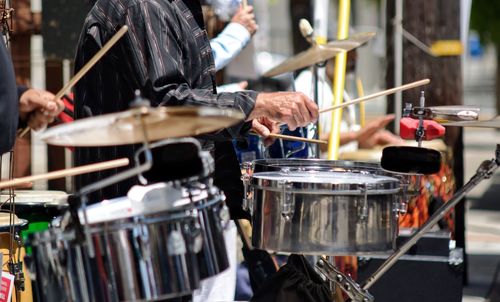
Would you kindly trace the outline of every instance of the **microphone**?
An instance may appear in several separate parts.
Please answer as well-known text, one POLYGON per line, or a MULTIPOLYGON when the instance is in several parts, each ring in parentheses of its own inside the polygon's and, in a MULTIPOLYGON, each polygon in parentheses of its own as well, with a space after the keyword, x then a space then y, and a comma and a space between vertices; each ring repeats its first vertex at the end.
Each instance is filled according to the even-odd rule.
POLYGON ((441 165, 441 156, 440 152, 432 149, 406 146, 391 146, 383 149, 381 161, 381 167, 385 170, 392 172, 398 173, 421 174, 433 174, 439 172, 441 165))
POLYGON ((314 30, 311 25, 307 19, 302 18, 299 22, 299 28, 302 35, 309 43, 314 44, 313 36, 314 30))

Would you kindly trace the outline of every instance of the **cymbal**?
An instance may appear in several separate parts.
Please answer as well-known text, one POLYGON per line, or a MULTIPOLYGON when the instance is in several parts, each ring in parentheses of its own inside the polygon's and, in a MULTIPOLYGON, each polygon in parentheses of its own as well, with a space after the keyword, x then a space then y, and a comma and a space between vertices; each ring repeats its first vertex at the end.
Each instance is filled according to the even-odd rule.
POLYGON ((470 127, 491 128, 500 128, 500 115, 499 115, 490 120, 486 120, 468 121, 454 122, 444 123, 441 125, 445 126, 449 126, 470 127))
POLYGON ((208 107, 160 107, 156 108, 146 107, 139 107, 125 111, 77 120, 71 123, 53 127, 47 130, 41 135, 41 139, 48 143, 53 145, 83 147, 98 146, 107 146, 131 144, 143 142, 144 138, 142 123, 145 127, 149 141, 156 141, 161 139, 194 136, 215 131, 229 127, 244 119, 244 115, 237 110, 208 107))
POLYGON ((314 44, 308 49, 286 60, 277 66, 266 72, 263 76, 268 77, 272 77, 283 73, 290 72, 328 60, 343 52, 348 51, 360 46, 370 40, 376 34, 372 32, 367 32, 365 33, 361 33, 354 35, 348 39, 332 41, 324 45, 314 44))

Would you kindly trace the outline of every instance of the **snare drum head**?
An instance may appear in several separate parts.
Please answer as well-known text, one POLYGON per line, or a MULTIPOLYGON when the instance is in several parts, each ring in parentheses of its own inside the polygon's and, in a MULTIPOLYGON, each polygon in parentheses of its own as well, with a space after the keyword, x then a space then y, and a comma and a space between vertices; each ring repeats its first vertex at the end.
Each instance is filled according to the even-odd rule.
POLYGON ((396 193, 399 189, 399 180, 391 177, 369 173, 360 173, 336 171, 273 171, 269 172, 253 173, 254 185, 261 186, 266 186, 279 188, 285 184, 289 184, 295 188, 303 188, 305 184, 320 184, 315 188, 331 190, 332 194, 339 193, 343 194, 353 192, 357 192, 366 190, 368 194, 386 194, 391 192, 396 193))
POLYGON ((9 229, 12 221, 16 229, 18 229, 22 228, 27 225, 28 221, 24 219, 20 219, 14 214, 13 214, 11 219, 11 214, 7 212, 0 212, 0 232, 9 232, 9 229))
MULTIPOLYGON (((54 191, 32 190, 14 190, 14 196, 16 205, 20 205, 27 206, 31 205, 34 206, 38 205, 43 206, 66 206, 67 202, 68 194, 62 191, 54 191)), ((0 197, 1 202, 3 203, 9 200, 10 196, 9 194, 2 194, 0 197)))
POLYGON ((295 171, 371 171, 381 171, 380 165, 372 162, 359 162, 355 161, 333 160, 309 159, 266 159, 264 160, 256 160, 252 162, 254 172, 262 172, 286 170, 295 171))

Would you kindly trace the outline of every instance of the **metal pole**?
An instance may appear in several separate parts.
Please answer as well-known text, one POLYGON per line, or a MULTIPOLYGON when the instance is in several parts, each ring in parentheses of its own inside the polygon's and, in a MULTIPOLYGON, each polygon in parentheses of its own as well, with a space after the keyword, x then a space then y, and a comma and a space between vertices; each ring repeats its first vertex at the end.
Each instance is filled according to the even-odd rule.
MULTIPOLYGON (((333 84, 333 94, 334 96, 333 105, 340 105, 343 101, 343 97, 345 82, 345 76, 347 57, 347 53, 344 52, 337 55, 335 59, 335 70, 333 84)), ((330 130, 328 153, 328 159, 333 160, 338 159, 338 154, 340 138, 340 128, 342 116, 342 110, 337 110, 332 113, 332 126, 330 130)), ((337 39, 345 39, 348 37, 350 10, 350 0, 339 0, 338 29, 337 39)))
MULTIPOLYGON (((402 31, 403 9, 403 0, 396 0, 396 11, 394 19, 394 56, 395 60, 394 65, 394 83, 396 87, 402 85, 403 79, 403 40, 402 31)), ((394 126, 394 130, 397 135, 400 131, 399 126, 399 122, 402 116, 402 92, 398 92, 395 94, 394 111, 395 115, 394 126)))

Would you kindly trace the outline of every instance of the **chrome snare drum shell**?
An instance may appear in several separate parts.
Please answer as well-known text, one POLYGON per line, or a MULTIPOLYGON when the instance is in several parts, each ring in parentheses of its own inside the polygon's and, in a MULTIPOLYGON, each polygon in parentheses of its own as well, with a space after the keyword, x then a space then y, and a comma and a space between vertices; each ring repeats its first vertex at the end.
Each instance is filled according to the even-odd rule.
MULTIPOLYGON (((337 170, 332 161, 321 161, 320 169, 302 164, 300 170, 298 165, 290 169, 281 167, 280 171, 258 172, 252 175, 251 188, 253 195, 253 233, 252 240, 255 247, 274 251, 309 254, 346 255, 362 255, 389 251, 393 249, 397 231, 397 215, 393 208, 398 199, 399 183, 397 179, 361 169, 337 170)), ((318 161, 308 161, 317 165, 318 161)))

